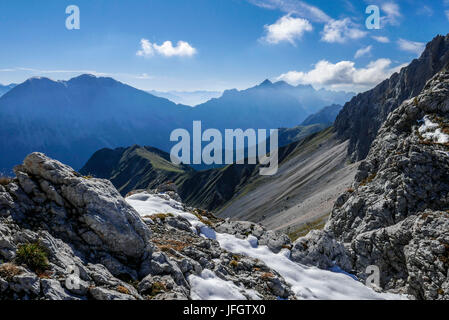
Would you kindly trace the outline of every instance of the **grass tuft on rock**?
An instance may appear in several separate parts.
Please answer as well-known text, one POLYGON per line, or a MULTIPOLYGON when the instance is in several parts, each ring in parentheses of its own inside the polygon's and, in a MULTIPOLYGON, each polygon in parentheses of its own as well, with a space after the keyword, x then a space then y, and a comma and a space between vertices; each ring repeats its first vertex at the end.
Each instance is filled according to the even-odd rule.
POLYGON ((32 271, 37 272, 42 272, 48 269, 49 266, 47 250, 38 242, 34 243, 19 245, 17 252, 17 262, 25 265, 29 267, 32 271))
POLYGON ((164 283, 162 282, 157 281, 152 284, 150 295, 153 297, 161 293, 163 293, 167 291, 167 289, 164 283))
POLYGON ((11 178, 3 176, 0 176, 0 185, 5 186, 7 186, 12 180, 11 178))
POLYGON ((10 281, 13 277, 21 274, 22 272, 19 267, 12 263, 6 263, 0 265, 0 276, 8 281, 10 281))

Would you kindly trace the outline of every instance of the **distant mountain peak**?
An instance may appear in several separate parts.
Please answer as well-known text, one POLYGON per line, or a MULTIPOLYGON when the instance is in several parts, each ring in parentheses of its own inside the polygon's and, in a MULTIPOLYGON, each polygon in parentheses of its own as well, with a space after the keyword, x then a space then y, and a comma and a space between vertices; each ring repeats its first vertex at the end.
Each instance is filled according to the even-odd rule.
POLYGON ((35 83, 40 81, 47 82, 57 82, 47 77, 35 76, 32 77, 28 78, 25 82, 31 83, 35 83))
POLYGON ((101 84, 110 85, 120 83, 122 83, 110 77, 101 77, 90 74, 82 74, 67 81, 66 83, 71 84, 75 84, 73 83, 80 84, 93 84, 93 83, 97 84, 101 84))
POLYGON ((271 86, 273 83, 268 79, 267 79, 263 81, 259 86, 271 86))

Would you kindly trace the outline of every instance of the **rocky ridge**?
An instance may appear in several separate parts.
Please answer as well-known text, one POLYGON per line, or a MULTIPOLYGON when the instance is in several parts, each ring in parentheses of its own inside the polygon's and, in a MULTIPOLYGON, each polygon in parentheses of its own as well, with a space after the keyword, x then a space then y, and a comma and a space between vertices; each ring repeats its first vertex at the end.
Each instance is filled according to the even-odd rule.
MULTIPOLYGON (((192 292, 189 277, 211 272, 241 293, 243 298, 260 299, 293 298, 293 293, 282 277, 259 260, 230 253, 220 247, 217 241, 200 237, 198 233, 186 219, 165 214, 160 214, 142 218, 134 208, 127 203, 109 181, 82 176, 69 167, 40 153, 33 153, 26 158, 23 164, 15 168, 16 178, 2 180, 0 186, 0 299, 98 300, 183 299, 196 298, 192 292)), ((185 207, 211 227, 231 229, 229 225, 202 211, 185 207)), ((274 233, 265 234, 265 230, 261 229, 265 243, 276 249, 284 245, 274 233)), ((156 196, 179 200, 177 194, 169 188, 161 188, 156 196)))
POLYGON ((415 59, 411 63, 371 90, 357 95, 349 102, 344 105, 343 109, 337 117, 334 125, 340 138, 350 140, 348 151, 349 156, 352 160, 357 161, 365 159, 375 138, 380 128, 391 112, 397 108, 406 100, 418 95, 424 87, 427 81, 442 69, 449 61, 449 35, 444 36, 438 35, 432 41, 427 44, 426 48, 419 59, 415 59))
POLYGON ((292 259, 298 262, 325 268, 337 265, 347 271, 354 273, 362 279, 367 279, 367 267, 374 265, 380 268, 380 285, 382 289, 410 294, 419 299, 449 299, 449 293, 449 73, 447 67, 426 83, 422 92, 414 98, 407 100, 398 108, 390 114, 380 130, 365 161, 361 162, 352 187, 336 201, 330 218, 323 231, 314 231, 296 241, 292 253, 292 259))

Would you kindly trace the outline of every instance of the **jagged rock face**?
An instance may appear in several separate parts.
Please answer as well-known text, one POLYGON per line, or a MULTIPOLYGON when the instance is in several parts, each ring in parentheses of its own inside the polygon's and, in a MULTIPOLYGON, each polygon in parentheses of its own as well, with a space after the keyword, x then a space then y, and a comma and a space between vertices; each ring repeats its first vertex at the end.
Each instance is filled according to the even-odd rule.
POLYGON ((366 278, 366 268, 371 265, 379 266, 381 273, 381 286, 385 289, 398 289, 424 299, 449 299, 449 291, 449 175, 449 71, 442 71, 429 81, 420 95, 405 102, 387 118, 371 148, 368 157, 361 163, 352 188, 338 199, 324 231, 312 233, 296 242, 292 254, 296 260, 321 266, 330 266, 335 262, 348 271, 354 271, 362 278, 366 278))
POLYGON ((338 116, 334 125, 340 137, 344 139, 350 139, 350 143, 348 148, 348 152, 353 161, 363 160, 368 154, 371 145, 377 134, 379 129, 390 113, 401 105, 404 101, 413 97, 419 94, 428 80, 443 68, 449 61, 449 35, 446 36, 438 36, 431 41, 427 46, 421 57, 413 61, 410 65, 383 82, 373 89, 364 93, 358 95, 345 105, 343 109, 338 116))
MULTIPOLYGON (((144 253, 151 234, 148 228, 139 217, 137 212, 123 200, 111 183, 107 180, 90 179, 80 176, 69 167, 38 153, 33 153, 27 157, 22 165, 15 168, 15 172, 20 186, 35 204, 31 210, 46 211, 46 205, 50 205, 50 210, 54 215, 45 215, 44 219, 49 219, 45 222, 51 228, 53 233, 63 237, 67 236, 71 241, 84 242, 92 250, 104 250, 128 258, 140 258, 144 253)), ((34 218, 40 223, 44 222, 37 211, 34 218)), ((25 210, 17 209, 29 215, 29 209, 25 207, 25 210)), ((21 206, 20 202, 14 205, 21 206)))
MULTIPOLYGON (((108 180, 96 179, 81 176, 71 168, 40 153, 33 153, 26 158, 23 164, 15 168, 16 178, 0 182, 0 300, 11 299, 81 300, 90 299, 104 300, 187 299, 192 298, 189 275, 201 275, 204 271, 213 272, 223 280, 234 284, 238 288, 245 288, 242 294, 249 299, 255 298, 247 290, 256 290, 260 299, 292 298, 293 293, 282 277, 263 263, 252 258, 238 257, 222 249, 217 241, 200 237, 188 220, 181 217, 153 218, 142 219, 138 212, 123 198, 108 180), (22 246, 38 244, 41 254, 45 254, 48 264, 42 271, 23 259, 22 246), (265 273, 273 276, 264 278, 265 273)), ((181 199, 168 184, 162 191, 165 201, 177 201, 181 199)), ((267 239, 273 243, 276 239, 267 239)))

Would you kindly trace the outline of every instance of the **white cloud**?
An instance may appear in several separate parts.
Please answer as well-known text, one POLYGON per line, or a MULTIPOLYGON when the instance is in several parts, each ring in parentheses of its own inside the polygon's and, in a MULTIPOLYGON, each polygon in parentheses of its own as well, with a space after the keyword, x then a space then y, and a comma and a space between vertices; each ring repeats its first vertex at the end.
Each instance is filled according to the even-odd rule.
POLYGON ((358 27, 355 23, 352 22, 350 18, 346 18, 341 20, 332 20, 326 24, 322 33, 322 40, 326 42, 333 43, 344 43, 349 40, 353 40, 361 38, 366 36, 367 32, 360 29, 358 27))
POLYGON ((399 21, 402 16, 399 5, 394 2, 386 2, 381 5, 382 12, 386 14, 381 17, 381 21, 383 25, 389 25, 387 24, 394 25, 398 25, 399 21))
POLYGON ((390 41, 388 37, 382 36, 373 36, 372 38, 377 41, 381 43, 389 43, 390 41))
POLYGON ((370 44, 369 46, 362 48, 356 51, 355 56, 354 55, 355 59, 356 59, 371 53, 372 47, 370 44))
POLYGON ((267 34, 263 39, 267 42, 272 44, 276 44, 280 42, 286 41, 292 43, 290 44, 295 44, 295 40, 300 40, 305 32, 309 32, 313 30, 312 26, 308 20, 300 18, 295 18, 288 15, 281 18, 274 24, 265 26, 267 34))
POLYGON ((397 42, 399 47, 401 50, 409 52, 414 53, 419 56, 424 50, 426 44, 421 42, 416 42, 403 39, 399 39, 397 42))
POLYGON ((449 20, 449 10, 445 10, 445 14, 447 19, 449 20))
POLYGON ((280 75, 276 80, 283 80, 293 85, 303 84, 304 85, 311 85, 318 89, 325 88, 331 90, 338 90, 358 92, 362 92, 368 90, 389 77, 394 73, 399 71, 404 65, 391 68, 391 60, 387 59, 379 59, 369 63, 365 68, 356 68, 354 61, 341 61, 335 64, 325 60, 321 60, 315 65, 313 69, 307 72, 293 71, 280 75))
POLYGON ((277 9, 289 14, 294 14, 300 17, 305 18, 314 22, 326 23, 332 20, 326 13, 317 7, 309 4, 303 1, 295 0, 247 0, 251 3, 257 6, 268 9, 273 10, 277 9))
POLYGON ((154 55, 154 53, 153 44, 148 41, 150 40, 145 39, 141 39, 140 43, 141 45, 141 50, 137 51, 136 55, 137 54, 139 56, 150 56, 154 55))
POLYGON ((166 41, 161 45, 157 45, 156 43, 152 43, 146 39, 142 39, 140 43, 141 45, 141 49, 135 53, 139 56, 148 57, 154 56, 152 55, 158 54, 167 57, 179 56, 180 57, 190 57, 196 54, 198 51, 187 42, 183 41, 178 41, 177 45, 174 47, 171 41, 166 41))

